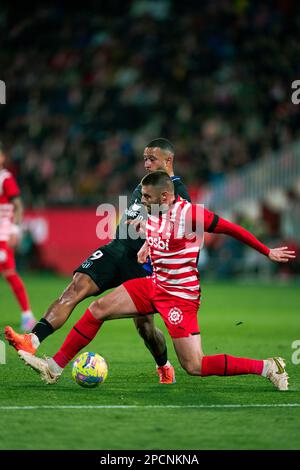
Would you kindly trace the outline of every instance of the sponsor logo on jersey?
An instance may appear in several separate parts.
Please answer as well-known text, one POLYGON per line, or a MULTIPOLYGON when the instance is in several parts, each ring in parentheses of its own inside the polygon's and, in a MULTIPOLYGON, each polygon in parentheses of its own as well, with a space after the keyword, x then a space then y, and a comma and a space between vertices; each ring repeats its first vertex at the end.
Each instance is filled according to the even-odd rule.
POLYGON ((135 218, 137 217, 139 213, 138 211, 134 211, 130 209, 126 209, 125 212, 126 216, 130 217, 135 218))
POLYGON ((168 314, 168 319, 170 323, 174 325, 178 325, 183 320, 183 316, 182 312, 179 308, 175 307, 171 309, 170 310, 168 314))
POLYGON ((154 248, 156 248, 160 250, 164 250, 168 251, 169 249, 169 239, 168 239, 165 241, 163 241, 160 237, 156 238, 155 238, 151 236, 149 237, 147 237, 148 244, 154 248))
POLYGON ((127 217, 136 218, 139 216, 139 219, 142 220, 144 219, 144 216, 146 213, 143 215, 139 214, 142 208, 142 205, 137 203, 137 198, 130 208, 125 209, 125 213, 127 217))
POLYGON ((137 198, 131 208, 133 211, 138 211, 140 210, 142 206, 139 204, 137 204, 137 198))

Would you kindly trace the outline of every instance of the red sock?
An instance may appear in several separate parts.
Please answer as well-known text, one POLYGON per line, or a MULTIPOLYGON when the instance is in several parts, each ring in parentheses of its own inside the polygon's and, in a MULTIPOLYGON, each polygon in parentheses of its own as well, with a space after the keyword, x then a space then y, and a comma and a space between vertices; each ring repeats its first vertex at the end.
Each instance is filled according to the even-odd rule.
POLYGON ((263 360, 257 360, 245 358, 240 358, 224 354, 220 355, 204 356, 202 360, 202 365, 201 376, 208 376, 213 375, 228 376, 237 375, 252 374, 261 375, 263 368, 263 360))
POLYGON ((98 331, 103 323, 103 321, 95 318, 92 314, 88 308, 81 318, 75 325, 69 333, 60 349, 53 357, 54 361, 61 367, 64 368, 74 357, 82 348, 89 344, 96 335, 98 331))
POLYGON ((16 273, 6 276, 6 278, 12 289, 23 312, 24 311, 28 311, 30 310, 30 306, 28 296, 23 283, 21 279, 17 273, 16 273))

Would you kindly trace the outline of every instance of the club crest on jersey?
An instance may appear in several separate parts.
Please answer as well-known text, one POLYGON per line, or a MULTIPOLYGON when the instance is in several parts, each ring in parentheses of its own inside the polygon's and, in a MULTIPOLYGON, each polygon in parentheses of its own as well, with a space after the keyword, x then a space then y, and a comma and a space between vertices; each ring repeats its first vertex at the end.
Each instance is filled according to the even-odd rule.
POLYGON ((175 307, 171 309, 170 310, 168 314, 168 319, 170 323, 174 325, 178 325, 182 321, 183 317, 182 311, 179 308, 175 307))
POLYGON ((151 237, 147 237, 147 240, 148 244, 154 248, 161 250, 165 250, 168 251, 169 249, 169 239, 168 239, 165 241, 164 241, 159 237, 154 238, 156 237, 149 236, 151 237))

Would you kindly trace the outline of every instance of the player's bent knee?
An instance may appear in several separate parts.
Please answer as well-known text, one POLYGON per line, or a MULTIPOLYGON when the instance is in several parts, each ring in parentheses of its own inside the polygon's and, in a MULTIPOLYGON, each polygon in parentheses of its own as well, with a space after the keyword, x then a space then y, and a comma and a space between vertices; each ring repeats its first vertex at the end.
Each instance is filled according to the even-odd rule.
POLYGON ((97 292, 97 287, 90 277, 84 274, 76 273, 74 276, 72 281, 59 298, 59 303, 72 307, 76 306, 80 301, 93 295, 97 292))
POLYGON ((95 295, 99 292, 99 288, 89 275, 77 272, 73 277, 73 279, 71 285, 77 296, 82 298, 83 297, 85 298, 89 296, 95 295))
POLYGON ((81 300, 79 294, 78 296, 78 291, 74 282, 72 282, 64 291, 59 298, 59 304, 62 305, 73 307, 77 305, 80 301, 81 300))
POLYGON ((105 321, 111 314, 111 304, 106 301, 105 297, 98 299, 92 303, 89 307, 89 309, 92 313, 93 315, 96 319, 105 321))

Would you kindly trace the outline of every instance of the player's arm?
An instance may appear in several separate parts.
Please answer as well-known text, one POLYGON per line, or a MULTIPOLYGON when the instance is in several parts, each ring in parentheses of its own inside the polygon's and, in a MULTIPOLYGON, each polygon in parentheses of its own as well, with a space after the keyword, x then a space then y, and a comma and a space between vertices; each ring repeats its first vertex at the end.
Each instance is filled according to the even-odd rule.
POLYGON ((205 231, 210 232, 224 234, 228 235, 244 243, 268 257, 273 261, 278 262, 287 262, 291 259, 295 258, 295 252, 287 249, 289 247, 282 247, 271 249, 258 240, 253 234, 241 226, 222 218, 210 211, 204 209, 204 227, 205 231))
POLYGON ((20 226, 21 223, 23 218, 23 213, 24 209, 23 208, 23 204, 22 200, 20 196, 12 198, 11 203, 13 204, 14 208, 14 224, 20 226))

